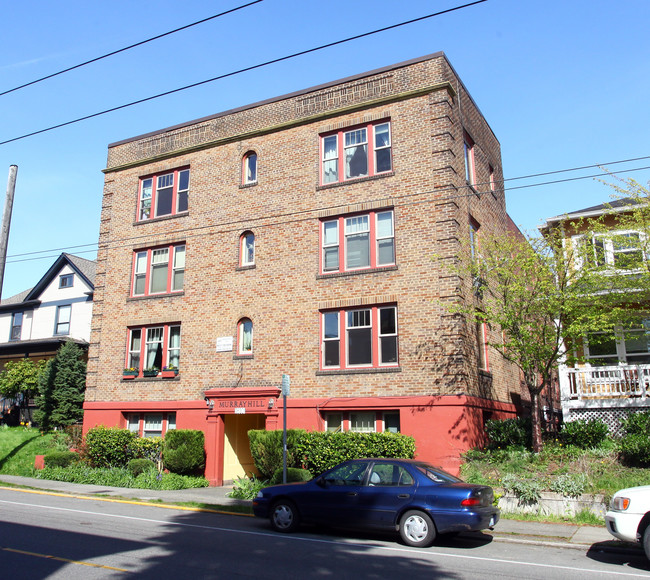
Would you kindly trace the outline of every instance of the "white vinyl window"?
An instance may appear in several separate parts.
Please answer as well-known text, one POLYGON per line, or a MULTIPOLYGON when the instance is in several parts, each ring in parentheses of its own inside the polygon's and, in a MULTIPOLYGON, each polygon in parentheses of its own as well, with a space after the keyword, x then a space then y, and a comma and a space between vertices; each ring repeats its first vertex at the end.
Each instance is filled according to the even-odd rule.
POLYGON ((147 438, 154 437, 161 437, 163 433, 163 413, 148 413, 144 415, 143 437, 147 438))
POLYGON ((71 312, 72 306, 70 305, 63 306, 57 306, 55 329, 55 335, 69 335, 70 333, 71 312))

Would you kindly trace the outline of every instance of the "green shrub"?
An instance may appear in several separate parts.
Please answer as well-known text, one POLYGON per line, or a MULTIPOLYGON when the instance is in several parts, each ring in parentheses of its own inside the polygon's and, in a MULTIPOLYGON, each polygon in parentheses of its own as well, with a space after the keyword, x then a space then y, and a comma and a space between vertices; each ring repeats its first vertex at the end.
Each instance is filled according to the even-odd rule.
POLYGON ((245 500, 251 500, 255 498, 260 490, 266 486, 267 482, 263 480, 259 480, 254 476, 250 478, 246 477, 238 477, 234 483, 233 490, 227 493, 227 497, 245 500))
POLYGON ((597 419, 589 420, 577 420, 569 422, 563 424, 560 434, 560 438, 565 445, 573 445, 582 449, 594 448, 601 445, 608 435, 608 429, 605 423, 597 419))
POLYGON ((415 454, 415 441, 413 437, 389 432, 377 433, 358 433, 346 432, 342 433, 324 432, 305 432, 298 442, 297 449, 299 455, 303 457, 303 467, 313 474, 319 474, 346 460, 366 457, 383 458, 413 458, 415 454))
POLYGON ((156 463, 160 460, 162 452, 163 440, 161 437, 136 437, 131 442, 129 446, 130 455, 134 458, 144 458, 156 463))
POLYGON ((567 497, 578 497, 585 492, 588 483, 588 479, 586 475, 582 473, 574 474, 570 473, 560 475, 551 483, 550 490, 554 492, 559 493, 567 497))
POLYGON ((194 474, 204 469, 205 463, 204 432, 197 430, 171 430, 167 432, 163 441, 163 463, 166 468, 173 473, 185 475, 194 474))
POLYGON ((108 428, 104 426, 99 426, 89 430, 86 435, 85 442, 85 454, 93 467, 124 467, 132 457, 131 445, 137 436, 136 434, 126 429, 116 428, 108 428))
POLYGON ((485 424, 485 428, 489 443, 489 448, 497 448, 522 447, 528 449, 532 448, 532 430, 530 417, 519 417, 502 420, 488 420, 485 424))
MULTIPOLYGON (((287 483, 308 481, 312 479, 312 475, 308 470, 299 468, 287 468, 287 483)), ((273 475, 270 481, 271 486, 272 485, 283 483, 283 468, 279 468, 273 475)))
POLYGON ((646 467, 650 466, 650 435, 646 434, 632 433, 623 436, 620 441, 620 453, 622 461, 628 465, 640 467, 646 467))
POLYGON ((48 467, 66 467, 79 460, 79 456, 77 453, 70 451, 54 451, 44 455, 44 464, 48 467))
POLYGON ((650 411, 646 411, 642 412, 637 412, 629 414, 626 418, 622 419, 620 423, 621 428, 625 434, 650 434, 650 411))
POLYGON ((505 491, 513 493, 518 499, 524 503, 534 503, 538 501, 544 488, 543 483, 537 479, 520 478, 519 476, 512 474, 507 474, 502 479, 501 484, 505 491))
POLYGON ((151 470, 155 470, 156 466, 154 462, 149 459, 143 458, 138 458, 128 461, 127 468, 133 477, 136 477, 142 473, 151 470))
MULTIPOLYGON (((283 430, 277 430, 271 431, 263 430, 250 430, 248 434, 251 452, 255 466, 263 479, 270 479, 277 469, 283 465, 283 430)), ((298 450, 298 444, 305 432, 304 430, 295 430, 291 429, 287 431, 287 467, 301 467, 302 463, 302 458, 298 450)))

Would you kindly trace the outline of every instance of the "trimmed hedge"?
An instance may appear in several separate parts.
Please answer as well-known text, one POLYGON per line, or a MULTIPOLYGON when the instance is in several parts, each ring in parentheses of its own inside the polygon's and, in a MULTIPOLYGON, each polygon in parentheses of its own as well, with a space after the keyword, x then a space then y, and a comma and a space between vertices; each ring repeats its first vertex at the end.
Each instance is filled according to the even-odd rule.
POLYGON ((620 440, 620 453, 622 461, 629 466, 650 467, 650 411, 631 413, 624 419, 620 423, 621 427, 625 433, 620 440))
POLYGON ((151 470, 155 469, 155 463, 149 459, 143 458, 138 458, 128 461, 127 468, 133 477, 136 477, 142 473, 151 470))
MULTIPOLYGON (((312 477, 311 473, 308 470, 299 468, 287 467, 287 483, 311 481, 312 477)), ((276 471, 270 481, 270 485, 274 485, 283 483, 283 468, 276 469, 276 471)))
POLYGON ((562 441, 565 445, 573 445, 582 449, 589 449, 599 447, 608 436, 608 428, 605 423, 597 419, 586 420, 580 419, 573 421, 564 423, 559 435, 562 441))
POLYGON ((85 439, 85 454, 89 461, 92 467, 124 467, 133 456, 131 446, 138 435, 128 430, 115 427, 109 428, 102 426, 91 428, 87 433, 85 439))
POLYGON ((67 467, 73 463, 77 462, 79 459, 78 453, 70 451, 54 451, 44 455, 44 465, 47 467, 67 467))
POLYGON ((504 449, 511 447, 523 447, 529 450, 532 446, 532 434, 531 421, 530 417, 518 417, 502 420, 490 420, 486 421, 485 426, 486 433, 489 441, 488 448, 495 449, 499 448, 504 449))
POLYGON ((170 430, 164 435, 162 455, 164 465, 170 472, 185 475, 190 475, 199 472, 205 468, 205 457, 204 432, 197 430, 170 430))
MULTIPOLYGON (((415 454, 415 442, 413 437, 391 433, 355 433, 309 432, 302 430, 287 430, 287 468, 302 467, 312 474, 318 474, 346 460, 365 457, 388 458, 413 458, 415 454)), ((277 470, 282 468, 282 430, 272 431, 251 430, 248 434, 251 445, 251 451, 255 465, 263 478, 273 477, 277 470)))

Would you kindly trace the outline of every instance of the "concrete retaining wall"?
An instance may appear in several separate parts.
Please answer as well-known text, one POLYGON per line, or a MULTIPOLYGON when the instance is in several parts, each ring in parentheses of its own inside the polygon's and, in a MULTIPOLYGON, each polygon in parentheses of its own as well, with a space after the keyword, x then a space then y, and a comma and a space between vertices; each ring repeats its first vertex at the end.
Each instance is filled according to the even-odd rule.
POLYGON ((589 511, 599 517, 603 518, 607 510, 607 506, 602 494, 596 495, 589 495, 585 494, 575 498, 566 497, 560 494, 552 492, 542 492, 540 498, 537 502, 529 503, 522 501, 514 495, 505 494, 499 498, 498 506, 502 512, 511 513, 528 513, 545 515, 570 516, 574 516, 578 513, 585 510, 589 511))

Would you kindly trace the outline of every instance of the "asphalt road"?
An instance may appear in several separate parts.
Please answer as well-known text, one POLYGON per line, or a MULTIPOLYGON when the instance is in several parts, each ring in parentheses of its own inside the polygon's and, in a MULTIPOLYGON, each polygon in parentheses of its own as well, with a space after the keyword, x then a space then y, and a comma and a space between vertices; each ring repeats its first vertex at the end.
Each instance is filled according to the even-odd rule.
POLYGON ((393 535, 374 535, 306 529, 297 534, 284 535, 271 532, 267 522, 249 517, 172 509, 148 505, 57 496, 0 488, 0 578, 12 580, 99 578, 265 578, 286 580, 296 578, 350 579, 371 578, 384 579, 422 578, 479 579, 484 578, 551 579, 650 578, 650 565, 640 550, 614 553, 497 542, 486 534, 466 534, 425 549, 413 549, 399 544, 393 535))

